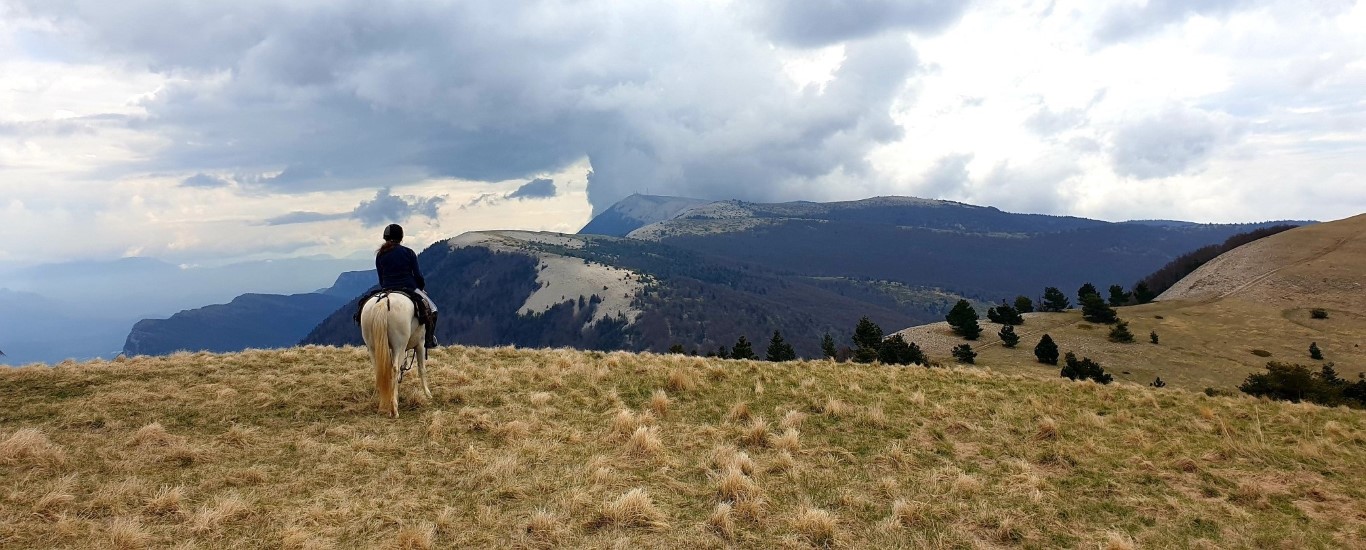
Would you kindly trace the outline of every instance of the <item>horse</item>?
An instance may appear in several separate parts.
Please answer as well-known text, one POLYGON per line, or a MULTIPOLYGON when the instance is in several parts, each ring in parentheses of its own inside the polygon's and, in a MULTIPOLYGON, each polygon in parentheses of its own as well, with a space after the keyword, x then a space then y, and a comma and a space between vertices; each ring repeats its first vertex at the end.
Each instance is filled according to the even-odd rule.
POLYGON ((382 292, 366 300, 360 314, 362 337, 373 360, 379 411, 393 418, 398 418, 397 395, 397 386, 403 377, 403 370, 396 365, 406 355, 408 350, 414 350, 415 363, 422 385, 423 393, 428 399, 432 398, 425 372, 424 326, 415 315, 415 305, 411 299, 401 292, 382 292))

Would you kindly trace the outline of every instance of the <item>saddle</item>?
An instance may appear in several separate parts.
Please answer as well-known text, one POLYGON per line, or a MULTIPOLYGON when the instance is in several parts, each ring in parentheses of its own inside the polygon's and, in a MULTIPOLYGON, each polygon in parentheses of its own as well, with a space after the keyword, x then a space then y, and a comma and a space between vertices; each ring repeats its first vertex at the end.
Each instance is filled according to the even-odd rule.
POLYGON ((424 299, 414 291, 403 289, 374 289, 361 296, 358 300, 353 318, 354 322, 359 326, 361 313, 365 303, 375 296, 379 296, 391 293, 399 293, 408 297, 415 305, 415 318, 425 324, 425 320, 430 318, 431 313, 424 299))

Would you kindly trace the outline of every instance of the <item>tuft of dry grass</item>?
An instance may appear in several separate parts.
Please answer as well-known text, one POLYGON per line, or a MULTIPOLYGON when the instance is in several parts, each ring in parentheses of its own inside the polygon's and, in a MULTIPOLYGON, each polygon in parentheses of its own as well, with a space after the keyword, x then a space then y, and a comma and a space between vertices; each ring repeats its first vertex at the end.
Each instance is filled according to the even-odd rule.
POLYGON ((732 406, 726 416, 726 421, 738 423, 749 420, 752 416, 748 403, 744 402, 739 402, 732 406))
POLYGON ((787 429, 794 429, 799 428, 806 419, 807 415, 796 410, 788 410, 783 416, 780 422, 780 427, 787 429))
POLYGON ((928 505, 922 502, 908 501, 904 499, 897 499, 892 504, 890 520, 894 525, 909 527, 915 527, 925 521, 928 505))
POLYGON ((568 528, 560 517, 547 509, 541 508, 532 512, 520 530, 523 540, 523 545, 530 548, 554 548, 568 535, 568 528))
POLYGON ((1040 420, 1034 437, 1038 440, 1053 440, 1057 439, 1059 434, 1058 429, 1057 422, 1053 419, 1049 417, 1045 417, 1040 420))
POLYGON ((628 453, 634 456, 647 457, 655 457, 661 455, 664 450, 664 446, 658 434, 658 428, 650 426, 641 426, 636 429, 626 443, 626 449, 628 453))
POLYGON ((690 372, 682 369, 674 369, 669 372, 667 383, 667 387, 670 391, 679 392, 693 391, 697 384, 690 372))
POLYGON ((168 446, 179 441, 178 439, 169 434, 159 422, 153 422, 138 429, 129 441, 129 446, 158 446, 163 447, 168 446))
POLYGON ((405 525, 399 530, 395 542, 396 547, 401 550, 428 550, 434 546, 435 536, 435 526, 431 524, 424 524, 415 525, 405 525))
POLYGON ((751 420, 749 425, 745 427, 741 440, 743 444, 752 447, 766 447, 769 442, 769 423, 761 417, 756 417, 751 420))
POLYGON ((611 424, 610 432, 615 435, 624 437, 628 437, 635 433, 641 423, 636 414, 629 410, 621 409, 613 416, 611 424))
POLYGON ((841 400, 831 398, 821 408, 822 412, 836 418, 846 418, 853 414, 854 410, 853 406, 841 400))
POLYGON ((202 532, 216 530, 225 524, 234 520, 243 518, 251 513, 252 508, 248 502, 236 494, 229 494, 217 498, 214 502, 200 507, 192 514, 190 521, 192 532, 202 532))
POLYGON ((597 517, 592 525, 598 527, 662 529, 668 527, 667 518, 664 513, 660 511, 646 491, 641 488, 634 488, 610 502, 604 504, 600 509, 597 517))
POLYGON ((650 409, 655 415, 661 418, 667 416, 670 403, 670 399, 668 395, 663 389, 653 391, 650 401, 650 409))
POLYGON ((0 465, 11 467, 54 468, 62 465, 66 460, 66 454, 62 448, 52 443, 41 431, 31 428, 21 428, 0 442, 0 465))
POLYGON ((779 436, 773 437, 771 443, 772 447, 790 452, 795 452, 799 450, 800 446, 800 432, 794 428, 789 427, 779 436))
POLYGON ((719 471, 734 469, 746 475, 753 475, 755 468, 755 463, 746 452, 737 450, 733 445, 724 445, 714 448, 711 453, 710 462, 711 467, 719 471))
POLYGON ((716 493, 721 501, 735 503, 754 500, 760 496, 760 487, 747 475, 735 468, 728 468, 718 474, 711 474, 716 484, 716 493))
POLYGON ((171 487, 167 486, 160 489, 154 496, 147 500, 143 508, 145 513, 149 515, 167 518, 179 518, 184 515, 183 505, 184 495, 183 488, 179 486, 171 487))
POLYGON ((713 532, 724 539, 729 540, 734 540, 736 533, 736 527, 735 523, 732 504, 728 502, 720 502, 715 507, 706 520, 706 526, 713 532))
POLYGON ((802 507, 791 520, 791 527, 811 545, 819 547, 830 547, 836 544, 837 530, 837 520, 834 515, 823 509, 811 507, 802 507))
POLYGON ((121 550, 139 550, 148 547, 152 541, 152 537, 137 518, 131 517, 118 517, 111 521, 108 528, 109 541, 112 547, 121 550))

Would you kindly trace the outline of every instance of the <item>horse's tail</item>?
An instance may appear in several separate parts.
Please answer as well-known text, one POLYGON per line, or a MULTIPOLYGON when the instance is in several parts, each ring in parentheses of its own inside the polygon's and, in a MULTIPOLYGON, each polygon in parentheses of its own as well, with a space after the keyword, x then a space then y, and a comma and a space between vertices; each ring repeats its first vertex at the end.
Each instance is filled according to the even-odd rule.
POLYGON ((388 312, 379 310, 379 300, 373 300, 371 314, 367 320, 365 328, 371 336, 370 341, 371 349, 375 370, 375 379, 379 411, 397 417, 397 402, 396 389, 394 385, 394 372, 393 357, 389 339, 389 317, 388 312))

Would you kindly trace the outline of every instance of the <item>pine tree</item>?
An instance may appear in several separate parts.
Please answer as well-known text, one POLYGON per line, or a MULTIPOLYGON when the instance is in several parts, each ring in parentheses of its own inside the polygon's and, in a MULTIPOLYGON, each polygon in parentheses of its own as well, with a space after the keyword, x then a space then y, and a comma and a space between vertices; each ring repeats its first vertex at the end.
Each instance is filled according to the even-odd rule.
POLYGON ((668 354, 684 354, 684 347, 678 343, 674 343, 668 350, 668 354))
POLYGON ((1074 380, 1091 379, 1102 384, 1110 384, 1113 380, 1112 375, 1106 373, 1101 365, 1087 358, 1078 360, 1073 352, 1067 352, 1065 358, 1065 365, 1059 375, 1074 380))
POLYGON ((1008 325, 1020 325, 1024 323, 1024 320, 1017 309, 1004 303, 995 308, 998 319, 993 319, 993 322, 1008 325))
POLYGON ((1014 305, 1015 308, 1020 314, 1034 312, 1034 305, 1030 298, 1020 295, 1015 298, 1014 305))
POLYGON ((1084 319, 1092 322, 1109 324, 1114 323, 1118 320, 1116 313, 1099 295, 1093 293, 1083 296, 1082 303, 1082 315, 1084 319))
POLYGON ((716 356, 722 359, 731 359, 731 353, 729 348, 723 345, 720 345, 716 353, 716 356))
POLYGON ((1018 343, 1020 339, 1016 334, 1012 325, 1004 325, 997 334, 1001 339, 1005 348, 1014 348, 1018 343))
POLYGON ((1122 286, 1117 284, 1109 286, 1109 295, 1108 302, 1111 307, 1118 307, 1126 305, 1130 300, 1131 294, 1125 291, 1122 286))
POLYGON ((1079 300, 1079 303, 1084 302, 1085 296, 1089 294, 1095 294, 1100 295, 1097 289, 1091 282, 1086 282, 1077 290, 1077 296, 1079 300))
POLYGON ((1146 282, 1140 281, 1134 285, 1133 294, 1134 301, 1139 304, 1151 303, 1156 296, 1150 289, 1146 282))
POLYGON ((1154 331, 1150 331, 1150 340, 1152 344, 1159 344, 1159 338, 1158 334, 1154 331))
POLYGON ((777 362, 792 361, 796 359, 795 351, 791 345, 785 342, 779 331, 775 330, 766 351, 766 359, 771 362, 777 362))
POLYGON ((920 364, 929 364, 923 352, 916 344, 907 342, 900 334, 895 334, 883 342, 879 350, 879 359, 882 363, 899 365, 920 364))
POLYGON ((961 363, 974 364, 977 353, 973 351, 970 345, 966 343, 957 346, 953 349, 952 354, 957 361, 961 363))
POLYGON ((1111 329, 1108 336, 1110 341, 1118 343, 1132 343, 1134 340, 1134 336, 1128 329, 1128 323, 1125 321, 1118 321, 1111 329))
POLYGON ((1317 360, 1322 360, 1323 358, 1320 348, 1317 346, 1316 342, 1311 342, 1309 349, 1309 353, 1311 358, 1317 360))
POLYGON ((980 336, 981 330, 978 320, 978 315, 967 300, 960 299, 946 317, 948 324, 953 328, 954 332, 968 340, 975 340, 980 336))
POLYGON ((1056 365, 1058 361, 1059 353, 1058 347, 1047 333, 1041 339, 1034 349, 1037 361, 1041 363, 1056 365))
POLYGON ((870 363, 878 359, 878 351, 883 341, 883 332, 881 328, 867 317, 862 317, 855 329, 852 339, 855 346, 853 361, 861 363, 870 363))
POLYGON ((1069 309, 1071 305, 1067 297, 1056 287, 1046 287, 1040 304, 1039 311, 1048 312, 1060 312, 1069 309))
POLYGON ((821 343, 821 347, 823 354, 826 359, 834 359, 837 354, 837 350, 835 342, 831 334, 826 333, 822 339, 821 343))
POLYGON ((747 359, 755 359, 756 357, 751 344, 744 335, 740 335, 730 354, 732 359, 742 360, 747 359))

